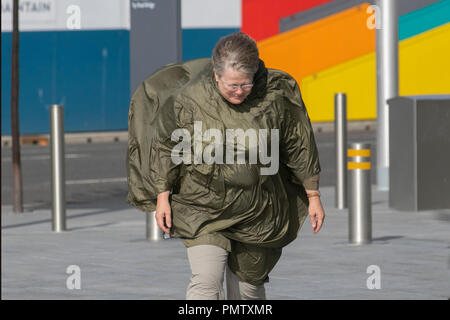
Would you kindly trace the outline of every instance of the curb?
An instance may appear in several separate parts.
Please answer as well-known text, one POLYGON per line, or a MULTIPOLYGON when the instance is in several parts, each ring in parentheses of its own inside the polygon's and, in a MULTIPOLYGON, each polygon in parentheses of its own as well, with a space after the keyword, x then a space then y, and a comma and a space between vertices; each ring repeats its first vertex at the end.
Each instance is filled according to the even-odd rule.
MULTIPOLYGON (((71 144, 96 143, 124 142, 128 142, 128 131, 110 131, 106 132, 94 132, 72 133, 65 133, 65 144, 71 144)), ((20 136, 21 145, 35 145, 46 146, 50 143, 50 134, 37 134, 35 135, 24 135, 20 136)), ((365 120, 363 121, 347 121, 347 131, 376 131, 376 120, 365 120)), ((334 132, 334 122, 313 122, 311 123, 314 133, 330 133, 334 132)), ((11 140, 11 136, 1 136, 1 143, 2 147, 10 147, 12 142, 11 140)))
MULTIPOLYGON (((112 131, 110 132, 95 132, 73 133, 65 133, 65 144, 67 144, 99 143, 120 142, 128 142, 128 131, 112 131)), ((50 134, 39 134, 37 135, 24 135, 20 136, 21 145, 34 145, 47 146, 50 142, 50 134)), ((11 136, 2 136, 1 141, 2 147, 11 147, 12 142, 11 136)))

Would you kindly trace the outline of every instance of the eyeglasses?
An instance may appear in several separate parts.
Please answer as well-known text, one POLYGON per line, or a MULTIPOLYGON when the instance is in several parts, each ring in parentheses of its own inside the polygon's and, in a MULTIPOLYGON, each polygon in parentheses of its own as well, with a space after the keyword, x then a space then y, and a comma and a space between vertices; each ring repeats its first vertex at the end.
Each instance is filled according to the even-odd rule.
POLYGON ((254 85, 255 84, 251 83, 239 85, 236 84, 230 85, 226 83, 222 80, 221 80, 228 89, 234 91, 238 90, 238 88, 241 88, 243 91, 251 89, 254 85))

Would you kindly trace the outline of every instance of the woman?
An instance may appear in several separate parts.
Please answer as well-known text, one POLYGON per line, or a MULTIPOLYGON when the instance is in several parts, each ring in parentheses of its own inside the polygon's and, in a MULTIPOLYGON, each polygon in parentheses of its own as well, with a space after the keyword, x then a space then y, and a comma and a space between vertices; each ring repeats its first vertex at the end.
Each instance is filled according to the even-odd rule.
POLYGON ((265 299, 264 283, 268 281, 268 275, 280 258, 282 247, 293 241, 308 214, 315 234, 320 230, 325 216, 321 203, 318 188, 320 166, 312 129, 295 79, 282 71, 266 68, 260 59, 255 41, 241 31, 220 39, 213 51, 212 59, 201 59, 165 66, 147 79, 133 96, 129 116, 129 144, 128 157, 129 191, 128 202, 145 211, 156 210, 155 216, 159 227, 173 237, 180 237, 187 248, 192 275, 187 291, 186 299, 224 299, 223 281, 225 269, 227 274, 227 295, 229 299, 265 299))

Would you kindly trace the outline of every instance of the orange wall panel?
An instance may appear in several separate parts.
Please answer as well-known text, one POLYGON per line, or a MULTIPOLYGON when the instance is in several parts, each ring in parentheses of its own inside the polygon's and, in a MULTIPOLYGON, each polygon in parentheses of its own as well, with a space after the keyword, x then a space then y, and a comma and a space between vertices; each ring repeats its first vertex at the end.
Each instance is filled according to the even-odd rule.
POLYGON ((375 51, 375 30, 370 30, 367 26, 367 21, 370 17, 366 10, 369 4, 363 4, 289 31, 258 42, 261 59, 265 62, 267 67, 278 69, 288 72, 299 82, 304 77, 368 53, 375 51))

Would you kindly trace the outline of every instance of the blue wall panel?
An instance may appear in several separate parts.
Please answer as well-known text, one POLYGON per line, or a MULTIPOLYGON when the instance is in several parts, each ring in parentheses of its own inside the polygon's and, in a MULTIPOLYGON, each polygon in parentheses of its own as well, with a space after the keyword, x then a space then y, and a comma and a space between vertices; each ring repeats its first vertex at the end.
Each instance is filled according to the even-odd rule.
POLYGON ((218 40, 222 37, 241 30, 238 28, 207 28, 203 29, 182 29, 183 53, 183 61, 199 58, 211 57, 213 48, 218 40))
MULTIPOLYGON (((19 105, 21 134, 49 133, 49 105, 54 103, 63 104, 65 108, 65 132, 88 131, 127 130, 127 116, 130 98, 129 81, 129 30, 103 30, 101 31, 60 31, 38 32, 20 32, 20 88, 19 105)), ((10 134, 11 48, 12 33, 2 33, 1 55, 2 81, 1 115, 2 135, 10 134)))

